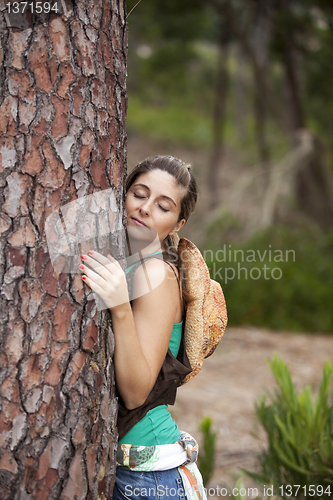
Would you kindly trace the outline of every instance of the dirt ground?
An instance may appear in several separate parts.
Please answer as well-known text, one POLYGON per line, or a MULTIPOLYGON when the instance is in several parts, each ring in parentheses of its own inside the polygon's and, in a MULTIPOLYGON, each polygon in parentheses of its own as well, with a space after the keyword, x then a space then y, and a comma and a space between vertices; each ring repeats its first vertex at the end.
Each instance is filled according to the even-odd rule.
MULTIPOLYGON (((227 328, 224 337, 213 355, 204 362, 201 372, 189 383, 179 389, 175 406, 169 408, 180 429, 188 431, 200 442, 199 423, 204 416, 211 416, 213 423, 213 428, 218 431, 215 472, 208 486, 214 488, 218 486, 232 488, 240 475, 239 466, 253 471, 256 464, 256 456, 265 445, 265 436, 261 428, 256 429, 259 439, 253 435, 255 428, 254 404, 265 391, 274 389, 276 385, 265 359, 271 359, 275 351, 289 367, 293 379, 298 391, 307 385, 313 386, 313 392, 316 393, 321 381, 324 362, 327 358, 331 359, 333 351, 333 336, 297 334, 242 327, 244 328, 227 328)), ((254 486, 252 482, 244 477, 244 486, 254 486)))

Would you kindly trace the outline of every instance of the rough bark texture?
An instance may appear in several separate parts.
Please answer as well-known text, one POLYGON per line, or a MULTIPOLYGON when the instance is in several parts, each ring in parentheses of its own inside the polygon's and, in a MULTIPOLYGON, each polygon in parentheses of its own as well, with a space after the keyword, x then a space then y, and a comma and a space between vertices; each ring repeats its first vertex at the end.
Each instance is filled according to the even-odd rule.
POLYGON ((104 314, 97 312, 95 302, 87 299, 87 289, 83 288, 81 277, 53 270, 45 238, 45 221, 49 214, 71 201, 103 189, 113 187, 119 207, 122 207, 126 157, 125 119, 126 113, 126 66, 127 32, 124 0, 78 0, 73 4, 66 0, 66 14, 52 15, 47 23, 34 23, 31 28, 17 31, 7 26, 3 12, 4 4, 0 2, 0 240, 0 353, 0 499, 74 500, 111 498, 115 465, 116 430, 115 425, 117 406, 114 394, 113 365, 113 334, 104 314))

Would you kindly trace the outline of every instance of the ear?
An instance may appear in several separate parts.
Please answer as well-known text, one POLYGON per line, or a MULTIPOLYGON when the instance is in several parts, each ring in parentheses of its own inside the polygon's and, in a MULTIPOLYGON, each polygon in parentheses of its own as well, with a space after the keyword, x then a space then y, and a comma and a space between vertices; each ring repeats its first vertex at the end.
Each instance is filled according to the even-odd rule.
POLYGON ((173 229, 169 234, 169 236, 172 236, 178 232, 185 223, 186 221, 187 220, 183 219, 182 220, 176 223, 173 229))

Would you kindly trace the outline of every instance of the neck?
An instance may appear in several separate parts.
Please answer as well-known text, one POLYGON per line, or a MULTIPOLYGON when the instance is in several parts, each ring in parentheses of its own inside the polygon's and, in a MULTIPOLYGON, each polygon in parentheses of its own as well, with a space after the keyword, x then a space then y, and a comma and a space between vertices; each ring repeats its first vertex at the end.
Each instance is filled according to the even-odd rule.
POLYGON ((135 242, 137 241, 131 241, 131 245, 128 244, 127 247, 126 258, 128 266, 145 257, 157 251, 163 251, 160 241, 159 241, 158 236, 154 241, 147 245, 143 246, 141 241, 135 242))

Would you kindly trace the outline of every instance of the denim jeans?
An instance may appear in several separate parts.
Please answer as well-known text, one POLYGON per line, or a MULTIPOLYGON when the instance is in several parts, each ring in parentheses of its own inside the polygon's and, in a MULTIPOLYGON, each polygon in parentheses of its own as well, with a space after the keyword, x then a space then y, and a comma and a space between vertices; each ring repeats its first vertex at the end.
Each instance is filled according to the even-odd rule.
POLYGON ((165 471, 134 471, 117 467, 115 484, 113 492, 113 500, 122 500, 127 499, 136 500, 140 499, 153 500, 186 500, 185 493, 181 477, 177 468, 170 469, 165 471))

